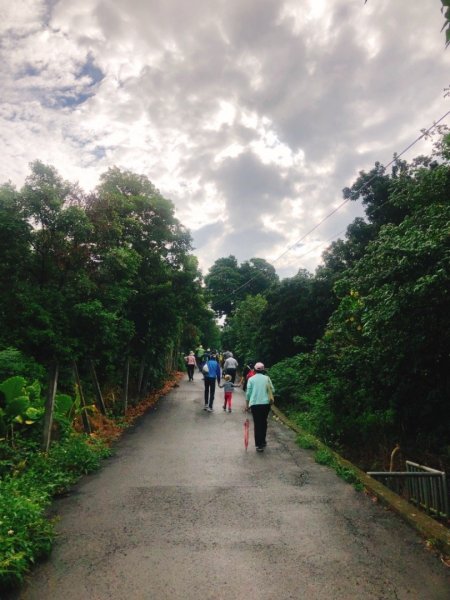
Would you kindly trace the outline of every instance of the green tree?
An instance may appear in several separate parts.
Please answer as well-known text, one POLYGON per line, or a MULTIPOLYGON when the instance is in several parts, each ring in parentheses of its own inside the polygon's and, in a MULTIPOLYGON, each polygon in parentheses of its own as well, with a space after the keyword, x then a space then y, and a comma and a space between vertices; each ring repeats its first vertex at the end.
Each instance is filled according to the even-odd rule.
POLYGON ((223 334, 224 342, 227 348, 233 348, 234 353, 242 364, 251 360, 255 360, 259 357, 260 345, 259 338, 262 324, 261 320, 267 305, 267 301, 263 295, 258 294, 256 295, 249 295, 243 300, 239 302, 235 312, 227 324, 223 334))
POLYGON ((268 364, 272 364, 286 357, 292 356, 300 351, 312 348, 315 342, 322 334, 329 316, 328 311, 321 312, 322 308, 317 309, 314 291, 318 292, 320 288, 320 281, 315 284, 312 274, 305 270, 299 270, 296 276, 282 280, 280 284, 269 291, 266 296, 267 306, 261 318, 261 327, 259 337, 259 354, 268 364))
POLYGON ((210 269, 205 278, 205 284, 211 301, 211 305, 213 309, 219 316, 231 314, 235 307, 237 298, 234 291, 241 286, 243 282, 237 260, 233 255, 226 257, 217 259, 210 269))
POLYGON ((448 202, 450 195, 450 167, 446 161, 440 164, 413 163, 398 176, 392 178, 388 185, 389 193, 383 208, 390 204, 389 214, 405 214, 403 221, 381 224, 377 237, 368 244, 362 257, 342 272, 334 287, 341 303, 331 317, 324 335, 317 343, 298 379, 301 383, 298 403, 310 427, 330 442, 361 450, 366 456, 376 452, 380 444, 388 449, 399 440, 405 452, 416 457, 432 452, 446 456, 445 442, 450 436, 450 412, 446 399, 450 390, 449 332, 450 246, 450 208, 448 202))

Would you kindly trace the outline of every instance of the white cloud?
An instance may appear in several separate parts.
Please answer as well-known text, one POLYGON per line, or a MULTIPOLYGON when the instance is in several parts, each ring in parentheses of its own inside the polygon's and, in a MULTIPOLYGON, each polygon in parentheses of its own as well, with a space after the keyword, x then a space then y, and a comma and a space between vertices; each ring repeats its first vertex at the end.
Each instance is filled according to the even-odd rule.
MULTIPOLYGON (((232 253, 244 260, 256 255, 273 260, 305 234, 341 201, 341 188, 351 184, 360 169, 370 169, 376 159, 385 163, 419 134, 419 130, 449 109, 441 91, 448 85, 450 54, 445 51, 439 3, 434 0, 361 3, 357 0, 216 0, 213 11, 208 0, 114 0, 45 1, 19 0, 1 7, 0 136, 3 151, 0 178, 22 185, 30 161, 39 158, 54 165, 63 176, 93 189, 101 172, 114 165, 145 174, 174 202, 181 222, 192 229, 201 266, 206 269, 217 257, 232 253)), ((352 202, 276 263, 281 274, 294 273, 300 264, 313 270, 327 241, 363 211, 352 202)), ((421 144, 410 158, 427 147, 421 144)))

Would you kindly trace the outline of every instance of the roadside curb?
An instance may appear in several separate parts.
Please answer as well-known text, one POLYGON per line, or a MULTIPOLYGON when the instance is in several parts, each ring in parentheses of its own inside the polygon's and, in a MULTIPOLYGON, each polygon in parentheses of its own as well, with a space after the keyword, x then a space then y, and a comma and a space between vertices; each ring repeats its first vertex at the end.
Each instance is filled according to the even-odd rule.
MULTIPOLYGON (((329 448, 315 437, 308 433, 308 436, 314 439, 319 449, 325 449, 331 453, 339 464, 354 471, 359 480, 370 493, 377 497, 380 502, 390 508, 424 537, 429 543, 446 556, 450 556, 450 531, 443 525, 439 523, 429 516, 421 512, 408 502, 368 475, 356 466, 329 448)), ((305 434, 307 433, 294 423, 281 411, 276 407, 272 405, 272 411, 278 420, 298 434, 305 434)))

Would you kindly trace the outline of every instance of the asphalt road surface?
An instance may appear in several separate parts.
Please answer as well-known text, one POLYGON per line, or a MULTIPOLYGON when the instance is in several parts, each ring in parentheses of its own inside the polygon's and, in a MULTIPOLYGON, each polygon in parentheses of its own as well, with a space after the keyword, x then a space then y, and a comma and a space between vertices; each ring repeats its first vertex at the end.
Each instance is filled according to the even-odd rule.
POLYGON ((185 380, 118 442, 115 456, 105 462, 103 470, 83 479, 66 498, 56 501, 55 509, 61 518, 58 524, 59 537, 49 560, 38 566, 16 598, 22 600, 310 600, 373 599, 450 600, 450 571, 425 548, 422 540, 398 518, 336 477, 333 471, 314 462, 311 452, 296 447, 294 434, 271 418, 266 452, 255 453, 251 425, 249 449, 245 452, 243 443, 244 401, 241 389, 234 394, 232 414, 222 413, 222 390, 217 391, 214 413, 204 413, 200 373, 192 384, 185 380))

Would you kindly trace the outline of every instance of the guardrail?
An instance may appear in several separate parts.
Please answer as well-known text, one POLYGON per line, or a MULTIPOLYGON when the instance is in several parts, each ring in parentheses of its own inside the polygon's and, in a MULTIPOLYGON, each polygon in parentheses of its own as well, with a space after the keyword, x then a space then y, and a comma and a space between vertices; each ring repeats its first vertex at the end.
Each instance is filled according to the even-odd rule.
POLYGON ((407 498, 410 502, 423 509, 430 515, 438 517, 449 518, 449 500, 446 476, 445 472, 439 471, 410 461, 406 461, 406 471, 393 472, 368 472, 367 474, 375 479, 399 495, 407 498))

